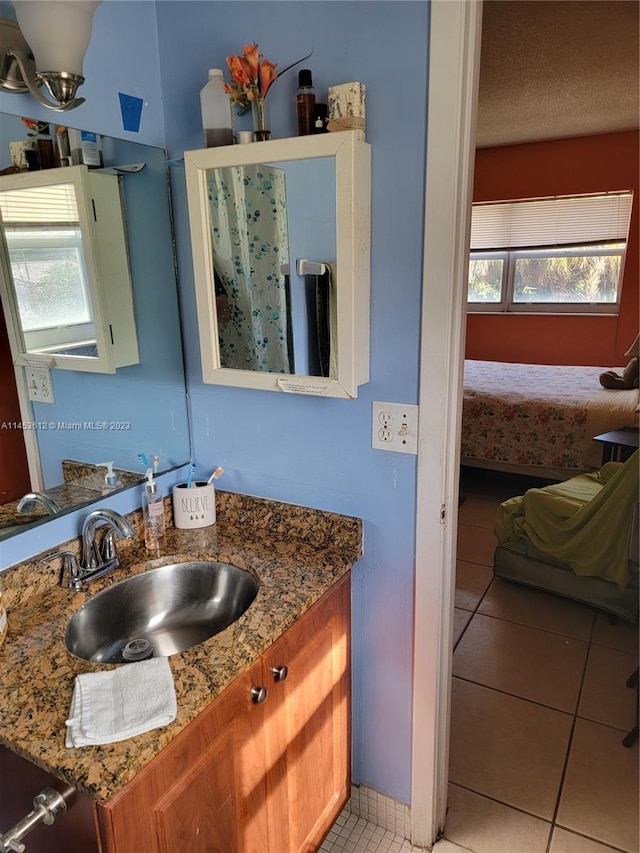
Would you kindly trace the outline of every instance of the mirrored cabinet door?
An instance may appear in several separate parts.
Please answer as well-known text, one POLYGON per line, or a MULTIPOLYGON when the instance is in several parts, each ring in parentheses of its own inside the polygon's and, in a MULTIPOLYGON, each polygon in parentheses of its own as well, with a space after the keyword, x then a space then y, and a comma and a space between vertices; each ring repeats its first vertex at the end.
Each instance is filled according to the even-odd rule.
POLYGON ((51 367, 112 374, 119 367, 138 363, 139 359, 119 176, 90 172, 85 165, 0 177, 0 214, 2 225, 0 284, 14 362, 18 365, 51 367))
POLYGON ((369 349, 370 186, 370 149, 359 131, 350 131, 242 145, 223 146, 185 153, 185 162, 203 376, 204 383, 349 398, 356 397, 358 386, 368 381, 369 349))

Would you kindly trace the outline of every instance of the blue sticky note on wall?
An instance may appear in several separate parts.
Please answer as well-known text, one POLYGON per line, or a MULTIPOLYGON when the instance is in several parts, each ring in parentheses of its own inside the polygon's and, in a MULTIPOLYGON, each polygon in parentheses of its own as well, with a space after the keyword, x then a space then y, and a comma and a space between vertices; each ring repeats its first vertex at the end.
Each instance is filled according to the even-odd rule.
POLYGON ((124 131, 139 132, 143 102, 140 98, 124 94, 119 92, 119 97, 124 131))

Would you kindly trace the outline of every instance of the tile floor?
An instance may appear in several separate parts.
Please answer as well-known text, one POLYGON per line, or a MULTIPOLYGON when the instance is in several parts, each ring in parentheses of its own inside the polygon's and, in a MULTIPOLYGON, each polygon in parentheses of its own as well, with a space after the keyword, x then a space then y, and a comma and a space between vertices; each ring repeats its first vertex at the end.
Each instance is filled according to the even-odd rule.
POLYGON ((476 853, 605 853, 612 850, 638 853, 638 744, 627 750, 620 742, 635 720, 635 692, 624 683, 638 663, 638 628, 622 622, 612 625, 602 612, 555 596, 493 578, 491 567, 495 541, 491 530, 499 503, 533 485, 522 478, 469 470, 463 477, 461 491, 466 497, 459 510, 459 527, 452 699, 449 808, 444 838, 476 853))
MULTIPOLYGON (((434 853, 597 853, 639 853, 638 800, 639 751, 637 743, 629 750, 620 743, 635 720, 635 692, 624 683, 638 663, 638 627, 621 622, 611 626, 606 616, 591 608, 493 578, 492 561, 495 542, 492 530, 497 505, 537 484, 531 480, 470 470, 463 475, 461 492, 466 496, 460 508, 455 608, 449 794, 445 837, 434 846, 434 853)), ((345 810, 321 847, 323 853, 418 853, 407 840, 345 810)))

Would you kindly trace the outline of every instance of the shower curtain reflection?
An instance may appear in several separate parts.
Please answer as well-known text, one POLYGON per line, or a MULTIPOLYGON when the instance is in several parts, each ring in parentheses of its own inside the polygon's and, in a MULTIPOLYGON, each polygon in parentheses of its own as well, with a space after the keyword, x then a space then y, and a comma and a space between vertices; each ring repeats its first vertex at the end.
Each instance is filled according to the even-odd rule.
POLYGON ((294 373, 289 314, 289 280, 281 271, 281 266, 289 263, 288 236, 284 170, 265 165, 247 165, 208 170, 208 192, 213 262, 216 285, 216 301, 221 367, 282 373, 294 373))

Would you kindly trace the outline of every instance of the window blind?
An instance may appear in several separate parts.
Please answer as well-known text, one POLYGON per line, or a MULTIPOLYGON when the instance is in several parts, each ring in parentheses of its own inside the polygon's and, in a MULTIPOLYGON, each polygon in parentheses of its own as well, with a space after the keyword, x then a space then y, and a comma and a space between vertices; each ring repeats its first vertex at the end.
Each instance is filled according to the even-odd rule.
POLYGON ((631 192, 620 192, 601 195, 560 197, 508 202, 474 204, 472 210, 471 235, 471 250, 493 249, 504 250, 552 246, 583 245, 602 242, 627 241, 633 196, 631 192))
POLYGON ((21 189, 4 191, 0 193, 0 214, 6 227, 15 227, 19 225, 30 225, 53 226, 79 224, 76 196, 73 184, 60 184, 43 187, 32 187, 21 189))

